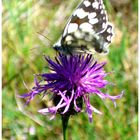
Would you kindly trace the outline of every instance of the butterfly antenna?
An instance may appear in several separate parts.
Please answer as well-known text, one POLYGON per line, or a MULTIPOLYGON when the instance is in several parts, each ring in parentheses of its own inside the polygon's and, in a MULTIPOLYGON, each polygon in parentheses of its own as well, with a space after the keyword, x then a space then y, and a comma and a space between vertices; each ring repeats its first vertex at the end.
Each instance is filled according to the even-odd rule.
MULTIPOLYGON (((42 36, 48 40, 50 45, 52 46, 53 45, 52 40, 48 38, 48 37, 44 35, 39 32, 35 32, 39 35, 42 36)), ((36 47, 30 49, 33 50, 39 48, 40 48, 40 46, 36 46, 36 47)))
POLYGON ((42 36, 47 39, 50 43, 52 45, 53 45, 52 40, 46 36, 38 32, 37 33, 37 34, 42 36))

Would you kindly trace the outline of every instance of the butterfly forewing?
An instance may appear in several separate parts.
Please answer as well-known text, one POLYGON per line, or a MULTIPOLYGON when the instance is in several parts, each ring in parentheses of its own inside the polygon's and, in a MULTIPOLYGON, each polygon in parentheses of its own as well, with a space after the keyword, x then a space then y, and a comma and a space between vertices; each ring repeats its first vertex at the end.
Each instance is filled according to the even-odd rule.
POLYGON ((69 21, 64 30, 63 37, 78 30, 80 30, 84 32, 89 32, 89 29, 91 34, 96 33, 103 31, 106 27, 107 20, 106 11, 104 9, 104 5, 102 1, 100 0, 84 0, 77 8, 72 15, 69 21))

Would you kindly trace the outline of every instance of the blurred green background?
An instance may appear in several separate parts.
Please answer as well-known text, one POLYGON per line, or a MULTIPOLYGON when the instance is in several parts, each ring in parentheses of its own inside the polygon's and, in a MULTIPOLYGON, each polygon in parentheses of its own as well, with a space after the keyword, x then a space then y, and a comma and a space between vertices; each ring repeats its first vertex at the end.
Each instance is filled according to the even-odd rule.
MULTIPOLYGON (((20 94, 28 92, 24 84, 24 81, 30 89, 33 86, 34 78, 33 74, 41 73, 47 65, 43 58, 43 54, 53 57, 56 54, 50 46, 57 41, 60 36, 69 17, 80 0, 23 0, 25 1, 17 0, 3 0, 3 10, 2 25, 3 29, 2 34, 3 36, 2 41, 3 49, 2 58, 3 74, 2 72, 3 80, 2 107, 3 107, 2 114, 3 140, 62 140, 62 135, 61 120, 58 115, 55 120, 51 121, 49 120, 49 116, 42 116, 36 111, 46 106, 46 102, 41 100, 41 97, 37 96, 35 98, 28 106, 24 107, 25 100, 23 100, 16 98, 15 94, 20 94), (51 42, 44 37, 38 34, 38 32, 49 38, 51 42)), ((137 44, 138 22, 138 4, 137 0, 104 0, 109 18, 110 21, 114 24, 115 30, 115 35, 114 40, 111 46, 109 55, 105 56, 100 56, 100 60, 107 61, 106 70, 107 72, 114 71, 108 78, 108 80, 114 82, 115 86, 108 86, 106 91, 113 95, 117 95, 123 90, 125 90, 125 94, 122 99, 117 100, 117 108, 114 108, 113 103, 108 100, 103 101, 95 96, 91 96, 91 104, 103 112, 103 116, 93 113, 94 122, 90 124, 88 120, 87 114, 83 113, 73 117, 70 120, 68 130, 69 140, 136 140, 138 136, 137 137, 138 107, 137 76, 137 56, 138 48, 137 44)))

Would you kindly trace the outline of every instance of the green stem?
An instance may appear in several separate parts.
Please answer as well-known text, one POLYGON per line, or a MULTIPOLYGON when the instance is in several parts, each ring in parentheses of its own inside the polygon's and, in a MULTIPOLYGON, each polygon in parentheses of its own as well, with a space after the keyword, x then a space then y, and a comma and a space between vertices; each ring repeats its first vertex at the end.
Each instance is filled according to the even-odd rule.
POLYGON ((66 129, 67 131, 68 122, 69 120, 69 116, 62 116, 62 120, 63 134, 63 140, 67 140, 66 129))

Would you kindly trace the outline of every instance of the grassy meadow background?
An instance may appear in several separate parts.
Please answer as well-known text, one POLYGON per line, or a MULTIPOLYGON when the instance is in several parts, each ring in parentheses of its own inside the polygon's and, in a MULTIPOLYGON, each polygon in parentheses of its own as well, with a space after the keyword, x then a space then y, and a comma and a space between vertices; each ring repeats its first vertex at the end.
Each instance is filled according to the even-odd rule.
MULTIPOLYGON (((32 88, 34 80, 34 74, 40 73, 47 70, 47 63, 44 61, 43 54, 53 57, 57 54, 51 47, 53 43, 55 43, 60 36, 69 17, 80 0, 13 0, 9 2, 8 0, 2 0, 3 8, 2 26, 3 30, 2 33, 3 37, 2 40, 3 50, 2 55, 3 69, 2 73, 3 79, 2 108, 2 116, 3 140, 62 140, 62 135, 61 120, 58 115, 55 120, 51 121, 49 120, 49 116, 43 116, 36 112, 37 110, 47 106, 47 99, 42 100, 40 96, 36 96, 34 100, 29 103, 29 105, 24 107, 25 100, 19 99, 14 95, 28 92, 25 86, 25 84, 30 88, 32 88), (43 37, 42 35, 46 36, 47 38, 43 37)), ((137 56, 138 48, 137 44, 138 14, 137 16, 138 8, 138 4, 137 0, 126 0, 122 1, 112 0, 104 0, 109 18, 110 21, 114 24, 115 30, 115 36, 113 42, 110 47, 110 55, 98 57, 99 61, 107 61, 105 68, 107 72, 114 71, 107 79, 115 84, 115 86, 108 86, 106 91, 112 95, 117 95, 123 90, 125 90, 125 94, 122 99, 117 100, 117 106, 115 109, 112 102, 108 100, 102 101, 99 97, 91 96, 91 101, 92 105, 99 109, 103 114, 102 116, 93 113, 94 122, 90 124, 86 113, 81 113, 71 118, 69 124, 68 130, 69 140, 137 140, 138 104, 137 79, 137 56)))

